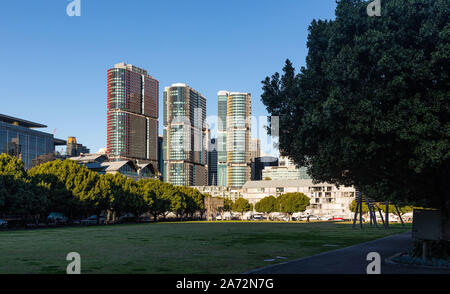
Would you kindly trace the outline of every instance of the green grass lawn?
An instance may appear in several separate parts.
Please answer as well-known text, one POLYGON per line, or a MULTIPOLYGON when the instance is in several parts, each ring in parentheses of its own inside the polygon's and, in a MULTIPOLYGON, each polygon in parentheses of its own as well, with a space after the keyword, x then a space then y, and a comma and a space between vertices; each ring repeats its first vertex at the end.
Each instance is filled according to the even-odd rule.
POLYGON ((241 273, 252 269, 307 256, 387 236, 406 231, 396 224, 388 230, 371 228, 366 224, 364 229, 353 230, 351 224, 335 223, 218 222, 192 222, 190 223, 166 223, 60 228, 32 230, 0 231, 0 273, 38 273, 51 274, 58 273, 65 274, 67 264, 66 255, 70 252, 78 252, 81 256, 81 273, 176 273, 183 274, 206 273, 216 274, 221 273, 241 273), (278 255, 288 259, 277 259, 271 263, 263 260, 268 259, 275 259, 278 255))

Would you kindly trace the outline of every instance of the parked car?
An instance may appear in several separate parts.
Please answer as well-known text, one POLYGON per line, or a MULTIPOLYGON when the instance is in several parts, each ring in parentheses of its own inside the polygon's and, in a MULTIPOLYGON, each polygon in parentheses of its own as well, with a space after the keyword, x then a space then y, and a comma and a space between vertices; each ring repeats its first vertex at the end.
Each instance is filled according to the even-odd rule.
MULTIPOLYGON (((88 218, 83 220, 81 220, 81 224, 84 225, 93 225, 98 224, 97 221, 97 215, 93 215, 88 218)), ((99 220, 99 224, 104 224, 106 220, 104 217, 100 217, 99 220)))
POLYGON ((261 215, 253 215, 251 219, 252 220, 264 220, 264 217, 261 215))
POLYGON ((276 219, 280 221, 289 221, 289 217, 287 216, 281 215, 276 218, 276 219))
MULTIPOLYGON (((224 214, 223 219, 224 221, 228 221, 232 220, 232 218, 231 214, 227 213, 229 214, 224 214)), ((215 220, 222 220, 222 216, 220 214, 216 216, 215 220)))
POLYGON ((309 221, 315 220, 318 221, 316 220, 321 220, 321 218, 315 215, 311 215, 307 216, 304 216, 299 219, 302 221, 308 221, 308 219, 309 217, 309 221))
POLYGON ((8 226, 8 222, 6 220, 0 219, 0 228, 7 228, 8 226))
POLYGON ((48 215, 47 219, 47 223, 52 224, 67 224, 68 222, 68 218, 63 215, 62 213, 56 212, 52 212, 48 215))
POLYGON ((145 216, 141 217, 143 216, 139 217, 139 222, 152 222, 152 219, 151 218, 147 216, 145 216))
POLYGON ((130 213, 126 213, 126 214, 119 217, 119 223, 131 222, 135 222, 136 220, 136 218, 134 214, 130 213))

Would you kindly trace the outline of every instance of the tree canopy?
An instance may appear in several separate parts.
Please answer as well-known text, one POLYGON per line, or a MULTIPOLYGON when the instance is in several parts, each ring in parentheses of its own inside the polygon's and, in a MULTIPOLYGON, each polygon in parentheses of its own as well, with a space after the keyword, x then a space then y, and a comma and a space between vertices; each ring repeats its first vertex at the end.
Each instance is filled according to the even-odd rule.
POLYGON ((289 215, 290 219, 292 219, 292 214, 298 212, 304 212, 309 205, 310 205, 310 201, 309 197, 302 193, 287 193, 282 195, 277 198, 277 203, 279 207, 279 211, 285 213, 289 215))
POLYGON ((450 208, 448 182, 450 175, 450 97, 449 87, 450 33, 448 0, 419 0, 411 1, 395 0, 382 2, 382 17, 368 17, 366 10, 368 2, 359 0, 340 0, 337 4, 335 21, 314 20, 309 27, 307 64, 296 74, 293 64, 287 59, 282 75, 276 73, 263 81, 262 100, 271 116, 279 116, 279 146, 281 154, 289 157, 298 165, 308 167, 308 173, 317 181, 353 186, 377 201, 389 200, 400 205, 404 204, 442 208, 450 208))
POLYGON ((236 212, 243 213, 247 212, 252 210, 253 208, 252 204, 250 204, 248 200, 244 198, 240 198, 236 200, 235 200, 234 204, 233 202, 232 210, 236 212))
POLYGON ((99 174, 71 160, 57 160, 40 165, 25 171, 21 160, 2 153, 0 157, 0 215, 17 215, 24 219, 30 216, 41 214, 44 218, 51 212, 61 212, 72 220, 94 214, 98 216, 106 214, 108 221, 129 213, 135 214, 137 221, 140 215, 147 213, 151 214, 155 221, 161 217, 165 218, 168 213, 172 212, 183 218, 192 218, 197 214, 204 215, 204 195, 197 190, 189 187, 178 187, 152 179, 142 179, 137 181, 120 174, 99 174))
POLYGON ((255 204, 255 209, 257 212, 266 213, 266 214, 279 211, 279 206, 276 204, 278 203, 276 198, 273 196, 267 196, 269 197, 265 197, 255 204))

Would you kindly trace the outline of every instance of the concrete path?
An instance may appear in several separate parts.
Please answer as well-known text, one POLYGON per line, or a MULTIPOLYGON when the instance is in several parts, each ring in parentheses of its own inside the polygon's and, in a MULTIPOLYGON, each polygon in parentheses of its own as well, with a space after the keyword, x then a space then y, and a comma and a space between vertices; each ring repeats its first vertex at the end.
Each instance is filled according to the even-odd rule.
POLYGON ((348 247, 330 251, 316 255, 304 258, 270 266, 248 272, 248 274, 367 274, 366 269, 370 261, 366 261, 367 254, 371 252, 376 252, 380 254, 382 259, 381 270, 381 274, 450 274, 450 270, 406 265, 402 265, 386 263, 384 260, 398 253, 403 252, 411 248, 412 244, 411 232, 408 232, 348 247))

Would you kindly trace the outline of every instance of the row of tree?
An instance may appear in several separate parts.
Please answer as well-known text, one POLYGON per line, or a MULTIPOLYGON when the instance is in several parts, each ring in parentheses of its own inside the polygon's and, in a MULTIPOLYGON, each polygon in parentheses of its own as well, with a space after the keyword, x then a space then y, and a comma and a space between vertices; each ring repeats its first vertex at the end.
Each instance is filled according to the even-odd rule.
MULTIPOLYGON (((21 160, 6 154, 0 154, 0 217, 14 216, 25 221, 33 220, 46 217, 50 212, 59 212, 71 219, 79 219, 91 215, 106 215, 106 222, 115 222, 122 216, 131 213, 137 216, 148 213, 154 220, 165 219, 170 212, 174 213, 178 219, 192 219, 196 217, 202 218, 205 212, 204 195, 197 190, 189 187, 176 186, 153 179, 143 179, 135 181, 120 174, 99 174, 71 160, 57 160, 45 163, 26 171, 21 160)), ((223 199, 224 205, 220 210, 223 220, 223 213, 234 211, 242 214, 246 212, 255 210, 262 213, 281 212, 291 215, 295 212, 304 211, 309 204, 309 199, 306 195, 299 193, 289 193, 276 198, 272 196, 264 198, 253 207, 246 199, 240 198, 233 202, 228 199, 223 199)))
POLYGON ((61 212, 70 219, 77 219, 94 214, 99 216, 105 212, 107 221, 116 221, 120 216, 130 213, 138 216, 148 212, 156 222, 160 218, 165 219, 168 213, 172 212, 179 218, 186 219, 204 215, 204 195, 192 188, 175 186, 152 179, 143 179, 135 181, 120 174, 98 174, 70 160, 58 160, 46 163, 26 171, 21 160, 1 153, 0 158, 0 216, 13 215, 24 220, 34 219, 39 216, 46 216, 51 212, 61 212))

